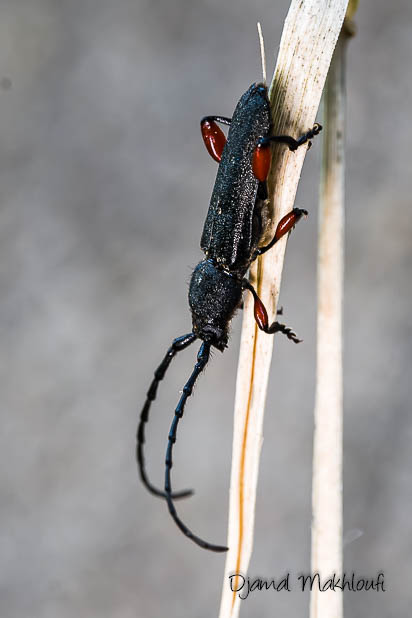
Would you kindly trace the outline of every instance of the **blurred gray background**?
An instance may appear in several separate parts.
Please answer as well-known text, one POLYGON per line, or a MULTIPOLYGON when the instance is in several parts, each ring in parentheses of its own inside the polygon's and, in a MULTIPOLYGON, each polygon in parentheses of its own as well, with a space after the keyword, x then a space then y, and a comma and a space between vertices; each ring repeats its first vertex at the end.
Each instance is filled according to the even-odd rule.
MULTIPOLYGON (((179 534, 162 502, 150 496, 138 481, 134 456, 137 417, 153 372, 172 338, 191 329, 186 290, 191 270, 200 258, 199 240, 216 170, 201 141, 198 122, 204 114, 230 115, 239 97, 261 74, 255 21, 262 21, 271 72, 289 2, 226 0, 2 0, 0 26, 0 199, 1 456, 0 613, 3 618, 208 617, 217 616, 225 557, 202 551, 179 534)), ((411 364, 411 118, 412 4, 408 1, 361 0, 357 17, 358 35, 348 46, 348 89, 345 344, 344 531, 362 530, 363 536, 345 547, 345 570, 370 577, 384 570, 387 592, 345 593, 346 616, 410 616, 412 471, 411 364)), ((255 547, 249 575, 271 578, 310 570, 311 465, 315 368, 315 337, 317 201, 320 139, 306 160, 296 203, 311 213, 290 238, 281 297, 286 319, 305 340, 298 348, 278 337, 270 381, 257 507, 255 547)), ((177 442, 174 472, 175 488, 196 487, 196 496, 178 506, 185 521, 212 542, 226 541, 233 399, 241 317, 234 321, 231 345, 224 355, 216 353, 188 408, 177 442)), ((148 467, 153 480, 161 484, 167 434, 178 394, 195 361, 192 347, 176 361, 162 387, 147 435, 148 467)), ((243 605, 242 616, 308 616, 308 594, 297 592, 254 592, 243 605)))

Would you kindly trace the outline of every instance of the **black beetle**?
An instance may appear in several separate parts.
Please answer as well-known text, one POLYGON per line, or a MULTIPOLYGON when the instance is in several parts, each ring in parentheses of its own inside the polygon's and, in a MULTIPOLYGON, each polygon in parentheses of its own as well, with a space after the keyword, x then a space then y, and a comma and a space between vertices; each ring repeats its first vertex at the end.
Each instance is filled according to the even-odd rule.
POLYGON ((241 97, 231 119, 218 116, 209 116, 202 119, 201 128, 205 144, 212 157, 220 163, 201 239, 201 247, 205 255, 192 274, 189 290, 189 303, 192 315, 192 332, 175 339, 154 374, 141 415, 137 435, 137 458, 141 479, 150 492, 166 499, 171 516, 182 532, 201 547, 217 552, 226 551, 227 547, 210 544, 192 533, 177 515, 173 500, 190 495, 191 491, 172 493, 170 473, 172 466, 172 453, 179 421, 183 415, 185 404, 199 375, 207 364, 212 346, 222 351, 227 347, 230 321, 241 304, 243 291, 247 289, 253 294, 255 318, 260 329, 269 334, 281 331, 296 343, 300 341, 291 329, 276 321, 269 325, 266 310, 253 287, 245 276, 250 265, 257 257, 267 251, 284 235, 288 233, 306 211, 295 208, 279 222, 273 239, 265 247, 258 246, 265 233, 263 210, 267 196, 266 178, 269 173, 272 142, 284 143, 293 151, 319 133, 322 127, 317 124, 297 140, 289 136, 271 136, 272 127, 268 91, 265 83, 253 84, 241 97), (184 387, 174 415, 168 438, 164 492, 150 484, 146 474, 143 447, 145 440, 145 425, 148 420, 151 403, 155 400, 158 386, 175 355, 198 339, 202 341, 193 372, 184 387), (230 125, 227 140, 215 122, 230 125))

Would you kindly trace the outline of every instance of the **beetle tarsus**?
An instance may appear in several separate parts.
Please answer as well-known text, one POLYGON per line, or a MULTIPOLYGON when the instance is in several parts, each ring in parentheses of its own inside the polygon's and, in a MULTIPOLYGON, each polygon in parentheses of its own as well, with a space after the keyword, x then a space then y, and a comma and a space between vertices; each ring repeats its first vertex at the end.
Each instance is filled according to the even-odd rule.
POLYGON ((273 334, 277 332, 280 332, 286 335, 288 339, 289 339, 296 343, 300 343, 304 340, 298 338, 295 332, 289 327, 276 321, 275 321, 264 331, 268 334, 273 334))

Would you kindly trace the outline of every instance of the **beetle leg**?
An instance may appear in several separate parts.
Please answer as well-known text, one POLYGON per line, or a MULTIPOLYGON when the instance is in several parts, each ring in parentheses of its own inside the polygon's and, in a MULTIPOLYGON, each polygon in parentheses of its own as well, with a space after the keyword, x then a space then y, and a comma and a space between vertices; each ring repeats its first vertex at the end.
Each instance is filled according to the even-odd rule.
MULTIPOLYGON (((283 307, 279 307, 281 308, 277 309, 277 315, 283 315, 283 307)), ((238 308, 241 310, 245 309, 244 308, 244 301, 242 300, 238 308)))
MULTIPOLYGON (((154 486, 148 479, 145 467, 145 462, 143 446, 145 442, 145 426, 149 419, 149 413, 152 402, 155 400, 159 383, 163 378, 170 364, 176 353, 184 349, 192 343, 196 338, 195 333, 191 333, 175 339, 172 344, 161 363, 154 373, 154 377, 147 393, 146 400, 142 410, 138 427, 137 434, 136 457, 140 475, 142 482, 151 493, 160 497, 166 497, 165 493, 154 486)), ((193 490, 184 490, 174 494, 173 497, 177 499, 189 496, 193 494, 193 490)))
POLYGON ((257 194, 257 199, 263 201, 268 199, 268 195, 267 182, 265 181, 260 181, 258 185, 257 194))
POLYGON ((307 216, 308 212, 303 209, 295 208, 291 211, 280 220, 276 229, 275 235, 268 245, 256 249, 253 256, 253 259, 256 259, 256 257, 263 254, 273 247, 275 243, 279 240, 293 228, 296 224, 301 219, 302 215, 307 216))
POLYGON ((215 161, 220 162, 223 151, 226 141, 226 136, 218 126, 216 123, 218 122, 226 125, 230 125, 232 119, 220 116, 207 116, 202 119, 200 123, 203 140, 208 151, 211 156, 215 161))
POLYGON ((285 135, 276 136, 272 136, 265 138, 261 141, 262 146, 269 142, 283 143, 287 145, 291 151, 295 151, 298 147, 308 142, 309 140, 309 148, 311 144, 310 139, 319 134, 322 129, 322 127, 319 123, 315 123, 312 129, 303 134, 299 139, 295 140, 293 137, 285 135))
POLYGON ((299 339, 294 331, 289 327, 276 321, 269 325, 268 315, 265 307, 254 288, 247 279, 243 279, 243 287, 251 292, 254 298, 254 316, 259 328, 267 334, 273 334, 277 332, 281 332, 287 336, 290 339, 296 343, 303 341, 299 339))
POLYGON ((285 135, 264 137, 265 138, 260 139, 254 151, 252 159, 252 168, 254 175, 259 181, 264 182, 267 178, 270 170, 272 153, 271 150, 271 142, 282 143, 286 144, 292 152, 294 151, 300 146, 308 142, 309 140, 308 148, 312 147, 310 140, 322 130, 322 126, 320 124, 316 123, 313 128, 304 134, 297 140, 290 136, 285 135))

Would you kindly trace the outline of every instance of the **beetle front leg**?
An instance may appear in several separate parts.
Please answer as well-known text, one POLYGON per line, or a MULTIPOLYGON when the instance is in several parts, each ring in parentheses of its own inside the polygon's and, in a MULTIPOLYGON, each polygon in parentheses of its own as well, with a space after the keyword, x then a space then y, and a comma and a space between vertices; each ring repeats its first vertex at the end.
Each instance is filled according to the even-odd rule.
MULTIPOLYGON (((280 307, 276 312, 277 315, 283 315, 283 307, 280 307)), ((242 310, 244 309, 244 303, 242 299, 240 306, 239 304, 239 309, 242 310)))
POLYGON ((231 119, 226 117, 218 116, 207 116, 202 119, 200 123, 203 140, 208 151, 211 156, 215 161, 220 162, 225 144, 226 144, 226 136, 218 126, 216 123, 218 122, 222 124, 229 125, 231 124, 231 119))
POLYGON ((249 290, 252 294, 254 298, 254 316, 258 326, 261 330, 268 334, 273 334, 277 332, 281 332, 287 336, 288 338, 296 343, 303 341, 299 339, 294 331, 289 327, 276 321, 269 325, 268 315, 265 307, 254 288, 247 279, 243 279, 243 288, 249 290))

